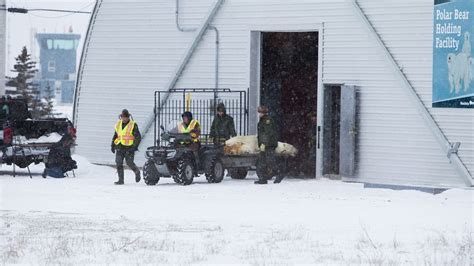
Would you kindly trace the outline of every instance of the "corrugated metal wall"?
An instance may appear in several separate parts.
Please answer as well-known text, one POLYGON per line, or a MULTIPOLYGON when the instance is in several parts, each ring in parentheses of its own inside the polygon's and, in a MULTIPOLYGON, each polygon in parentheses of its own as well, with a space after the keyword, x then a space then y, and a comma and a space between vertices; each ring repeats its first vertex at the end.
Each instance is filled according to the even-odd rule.
MULTIPOLYGON (((5 78, 6 57, 6 12, 0 10, 0 95, 4 95, 5 82, 4 76, 5 78)), ((0 8, 4 8, 5 2, 6 4, 5 0, 0 0, 0 8)))
MULTIPOLYGON (((76 124, 78 128, 78 145, 77 152, 85 156, 94 162, 108 164, 114 162, 114 158, 110 150, 113 128, 123 107, 129 109, 139 126, 143 126, 147 117, 153 109, 153 92, 164 87, 189 43, 193 34, 179 32, 175 26, 175 1, 131 0, 127 1, 105 0, 98 3, 97 17, 93 23, 87 52, 84 56, 82 73, 79 78, 78 97, 76 107, 76 124)), ((197 1, 182 1, 182 26, 198 25, 211 5, 197 1)), ((153 137, 151 131, 142 146, 143 147, 151 146, 153 137)), ((144 161, 144 148, 141 148, 141 154, 136 156, 141 165, 144 161)), ((196 87, 205 83, 197 81, 196 87)))
MULTIPOLYGON (((323 51, 323 83, 344 83, 358 86, 360 103, 358 114, 360 128, 357 143, 357 175, 361 181, 396 182, 419 184, 463 185, 432 135, 412 105, 408 97, 361 24, 354 15, 349 5, 344 0, 295 0, 290 2, 283 0, 226 0, 212 23, 221 31, 220 72, 219 86, 240 90, 249 88, 250 66, 250 31, 264 28, 315 29, 324 22, 323 51)), ((78 143, 78 152, 98 163, 113 163, 113 157, 109 150, 114 123, 120 110, 128 107, 139 123, 143 124, 152 107, 152 91, 163 88, 170 77, 193 34, 179 32, 174 25, 175 1, 131 1, 103 0, 90 39, 88 52, 85 58, 77 107, 78 143)), ((432 22, 433 0, 410 1, 406 0, 394 1, 359 0, 360 5, 428 107, 431 106, 432 22)), ((462 142, 460 155, 471 172, 474 172, 474 115, 472 110, 429 109, 451 142, 462 142)), ((208 30, 176 87, 212 87, 214 83, 214 32, 208 30)), ((212 4, 212 0, 181 0, 181 22, 186 26, 197 26, 212 4)), ((150 136, 143 147, 151 144, 150 136)))
MULTIPOLYGON (((416 178, 418 182, 423 182, 437 184, 461 184, 460 180, 429 130, 417 114, 397 82, 392 82, 393 76, 389 74, 386 79, 376 84, 368 84, 362 89, 360 113, 361 133, 359 137, 359 161, 358 170, 359 176, 392 178, 394 181, 411 182, 410 178, 416 178), (380 165, 384 170, 381 174, 380 165)), ((359 4, 407 77, 449 140, 462 143, 459 153, 461 158, 471 173, 474 173, 474 113, 472 109, 441 109, 431 108, 432 91, 432 72, 433 0, 408 1, 410 0, 392 1, 360 0, 359 4)))

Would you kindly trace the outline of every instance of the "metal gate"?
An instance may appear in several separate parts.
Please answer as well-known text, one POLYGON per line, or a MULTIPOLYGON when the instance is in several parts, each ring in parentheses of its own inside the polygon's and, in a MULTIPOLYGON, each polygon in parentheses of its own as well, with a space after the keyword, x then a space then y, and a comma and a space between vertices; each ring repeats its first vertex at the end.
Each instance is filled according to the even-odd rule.
POLYGON ((233 91, 229 89, 173 89, 169 91, 155 91, 154 109, 155 113, 154 128, 154 143, 160 145, 160 138, 162 131, 161 127, 169 124, 175 121, 182 121, 181 114, 186 111, 192 112, 193 118, 199 120, 201 127, 201 141, 207 144, 208 138, 213 120, 216 115, 216 106, 221 102, 225 104, 227 114, 233 117, 237 135, 248 135, 249 125, 249 101, 247 91, 233 91), (166 102, 162 103, 166 99, 165 96, 167 96, 166 102))

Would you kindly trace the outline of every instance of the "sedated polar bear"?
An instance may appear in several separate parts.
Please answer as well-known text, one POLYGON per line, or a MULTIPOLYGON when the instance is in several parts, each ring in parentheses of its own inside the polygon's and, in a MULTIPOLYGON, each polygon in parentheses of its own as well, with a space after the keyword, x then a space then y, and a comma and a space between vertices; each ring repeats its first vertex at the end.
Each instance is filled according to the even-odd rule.
MULTIPOLYGON (((237 136, 230 139, 225 142, 224 153, 228 155, 236 155, 255 154, 259 154, 260 152, 258 145, 257 136, 255 135, 251 135, 249 136, 237 136)), ((297 155, 298 151, 293 145, 286 143, 278 142, 278 146, 275 150, 276 154, 284 156, 289 156, 294 157, 297 155)))
POLYGON ((464 41, 462 51, 460 54, 449 53, 447 57, 448 71, 448 78, 450 86, 450 93, 453 93, 455 91, 456 94, 460 92, 461 88, 461 83, 463 83, 464 90, 466 93, 469 88, 474 76, 473 69, 473 60, 471 56, 472 49, 471 48, 471 37, 469 32, 465 32, 464 37, 464 41))

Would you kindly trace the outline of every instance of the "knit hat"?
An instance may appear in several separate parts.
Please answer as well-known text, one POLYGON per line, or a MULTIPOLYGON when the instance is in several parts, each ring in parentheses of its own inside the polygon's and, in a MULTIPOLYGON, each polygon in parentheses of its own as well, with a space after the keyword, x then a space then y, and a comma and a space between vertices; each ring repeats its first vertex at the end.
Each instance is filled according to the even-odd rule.
POLYGON ((123 109, 121 113, 121 117, 130 117, 130 114, 128 110, 127 109, 123 109))
POLYGON ((261 105, 263 106, 259 106, 257 112, 258 110, 258 113, 266 114, 270 111, 269 110, 266 106, 261 105))
POLYGON ((193 118, 193 116, 191 112, 187 111, 182 114, 182 118, 187 117, 188 117, 189 120, 192 120, 193 118))
POLYGON ((222 112, 225 113, 226 111, 226 109, 224 103, 222 103, 222 102, 217 105, 217 110, 218 112, 222 112))

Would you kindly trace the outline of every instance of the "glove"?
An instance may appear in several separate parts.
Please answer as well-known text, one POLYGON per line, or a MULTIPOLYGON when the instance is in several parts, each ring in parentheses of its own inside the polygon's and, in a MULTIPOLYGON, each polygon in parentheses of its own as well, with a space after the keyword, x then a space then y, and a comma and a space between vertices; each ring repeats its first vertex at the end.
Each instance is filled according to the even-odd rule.
POLYGON ((259 149, 260 149, 261 152, 265 152, 265 145, 263 144, 261 144, 259 149))
POLYGON ((130 151, 132 153, 136 152, 137 150, 138 152, 138 147, 135 146, 131 148, 130 151))
POLYGON ((116 150, 115 146, 112 145, 111 147, 111 151, 114 155, 116 151, 116 150))

